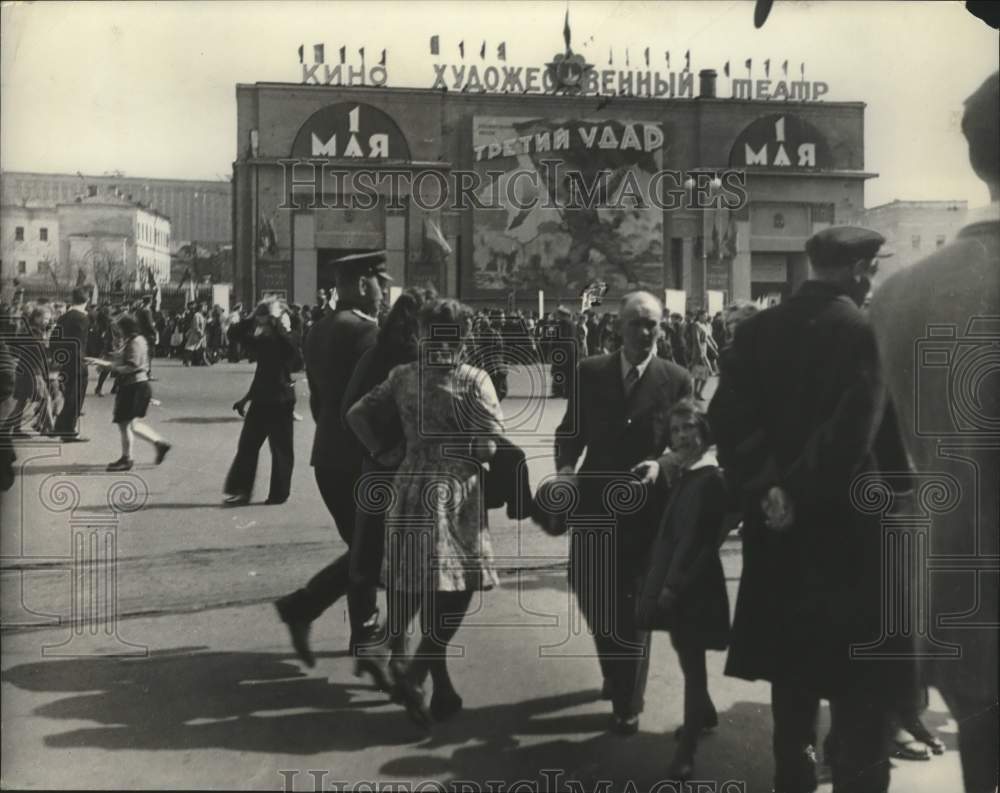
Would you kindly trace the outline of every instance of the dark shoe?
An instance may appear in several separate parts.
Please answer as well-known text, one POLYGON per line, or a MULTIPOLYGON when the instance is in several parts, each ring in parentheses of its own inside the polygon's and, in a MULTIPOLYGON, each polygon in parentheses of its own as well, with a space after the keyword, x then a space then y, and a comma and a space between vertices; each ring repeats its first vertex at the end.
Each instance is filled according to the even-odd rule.
POLYGON ((106 471, 112 472, 127 471, 131 470, 134 464, 133 460, 128 458, 123 457, 107 465, 106 471))
POLYGON ((85 443, 90 441, 90 439, 85 437, 79 436, 62 436, 61 438, 62 442, 67 443, 85 443))
POLYGON ((243 494, 231 494, 233 495, 228 495, 224 498, 223 505, 228 507, 243 506, 248 504, 250 500, 250 496, 243 494))
POLYGON ((155 462, 158 465, 162 463, 166 455, 171 448, 171 444, 162 441, 155 444, 156 453, 155 462))
POLYGON ((288 628, 292 645, 298 657, 307 667, 311 668, 315 667, 315 658, 309 645, 310 621, 292 618, 287 616, 285 608, 280 600, 275 603, 279 616, 288 628))
MULTIPOLYGON (((713 732, 718 726, 718 713, 714 711, 705 717, 700 732, 702 735, 713 732)), ((674 738, 680 742, 685 732, 683 724, 674 731, 674 738)))
POLYGON ((611 717, 610 730, 618 735, 629 736, 636 734, 639 729, 639 716, 620 716, 616 714, 611 717))
POLYGON ((269 497, 264 501, 265 505, 278 505, 283 504, 287 502, 288 498, 286 497, 278 499, 269 497))
POLYGON ((612 681, 606 677, 603 682, 600 695, 600 699, 606 701, 611 701, 613 698, 613 692, 612 681))
POLYGON ((389 674, 388 663, 384 660, 373 657, 356 658, 354 670, 355 677, 361 677, 366 674, 370 676, 375 687, 379 690, 391 694, 393 691, 393 681, 389 674))
POLYGON ((430 711, 435 721, 442 722, 452 718, 462 710, 463 704, 462 698, 453 690, 442 692, 435 690, 431 698, 430 711))
POLYGON ((411 721, 418 726, 424 729, 430 728, 431 722, 431 715, 426 706, 423 689, 408 678, 403 667, 390 662, 389 670, 393 683, 392 695, 394 700, 403 704, 411 721))
POLYGON ((98 390, 94 392, 94 396, 98 397, 102 397, 104 396, 103 392, 98 390))

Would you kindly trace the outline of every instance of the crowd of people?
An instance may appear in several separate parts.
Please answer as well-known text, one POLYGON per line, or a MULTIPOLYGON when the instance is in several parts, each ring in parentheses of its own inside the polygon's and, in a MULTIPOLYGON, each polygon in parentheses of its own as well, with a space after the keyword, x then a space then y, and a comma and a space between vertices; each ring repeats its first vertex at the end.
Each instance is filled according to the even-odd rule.
MULTIPOLYGON (((110 470, 129 469, 133 433, 152 442, 160 463, 171 445, 140 422, 151 399, 149 349, 167 354, 179 347, 190 366, 246 357, 255 363, 254 380, 232 408, 245 417, 236 453, 223 485, 227 507, 249 504, 260 450, 267 439, 273 459, 268 504, 284 504, 290 496, 296 373, 304 369, 315 432, 310 458, 320 496, 348 549, 275 605, 299 659, 312 667, 311 626, 334 602, 346 597, 356 674, 367 674, 422 727, 457 717, 464 704, 448 664, 449 647, 477 593, 498 586, 487 509, 506 506, 509 517, 530 518, 549 534, 569 533, 569 583, 594 641, 612 731, 627 737, 640 729, 654 630, 668 631, 684 678, 683 719, 668 772, 673 779, 691 779, 699 740, 720 722, 707 685, 706 652, 728 650, 726 675, 771 683, 775 791, 798 793, 817 789, 817 745, 832 771, 834 793, 884 793, 889 786, 890 754, 923 760, 944 747, 920 719, 927 684, 938 687, 955 717, 967 791, 994 790, 997 777, 996 580, 984 574, 935 591, 934 613, 968 614, 972 603, 986 604, 983 619, 956 632, 967 652, 945 664, 917 665, 915 634, 884 632, 886 575, 881 518, 855 496, 857 481, 879 481, 905 499, 900 473, 917 476, 938 464, 936 440, 918 434, 911 356, 928 323, 999 315, 1000 175, 996 149, 997 75, 968 101, 964 123, 973 166, 991 190, 992 207, 938 254, 888 282, 865 309, 885 240, 876 232, 853 226, 826 227, 806 242, 812 277, 786 302, 763 311, 741 302, 716 315, 665 316, 661 301, 644 290, 626 294, 615 312, 559 310, 544 317, 470 307, 426 289, 408 288, 388 308, 385 252, 352 255, 336 261, 336 304, 322 293, 316 306, 292 307, 275 298, 228 313, 191 305, 181 317, 156 316, 146 301, 129 312, 90 309, 81 290, 62 314, 54 305, 23 306, 23 331, 44 348, 53 323, 85 346, 88 358, 53 364, 55 379, 10 386, 10 346, 4 347, 4 405, 38 401, 35 412, 5 409, 4 417, 31 414, 34 428, 72 441, 87 385, 87 360, 116 377, 115 422, 121 427, 123 454, 110 470), (549 365, 553 397, 566 399, 553 450, 554 471, 531 493, 521 450, 504 434, 508 368, 519 363, 549 365), (719 546, 741 524, 743 567, 732 620, 719 546), (830 701, 832 728, 820 743, 817 712, 821 699, 830 701), (702 390, 715 373, 721 378, 709 405, 702 390), (886 652, 868 659, 854 651, 881 643, 886 652), (420 624, 416 648, 408 646, 409 625, 420 624), (386 613, 379 610, 377 591, 385 586, 386 613)), ((950 512, 938 541, 957 554, 971 525, 991 526, 986 498, 950 512)), ((996 449, 956 439, 955 450, 996 471, 996 449)), ((979 397, 985 414, 997 417, 996 393, 979 397)))

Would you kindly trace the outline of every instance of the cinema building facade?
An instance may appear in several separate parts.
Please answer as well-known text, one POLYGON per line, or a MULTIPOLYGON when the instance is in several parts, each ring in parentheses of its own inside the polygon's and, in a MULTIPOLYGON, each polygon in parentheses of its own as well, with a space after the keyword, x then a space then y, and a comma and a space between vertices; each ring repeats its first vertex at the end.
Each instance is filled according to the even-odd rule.
POLYGON ((238 158, 234 164, 235 297, 246 302, 274 292, 302 304, 314 304, 317 289, 333 285, 332 260, 354 252, 385 248, 396 285, 434 287, 474 305, 537 307, 541 289, 547 311, 561 303, 578 306, 581 290, 594 279, 607 281, 610 300, 634 288, 684 290, 689 308, 700 307, 709 289, 729 299, 788 296, 807 276, 805 239, 823 227, 852 220, 864 209, 864 181, 876 175, 864 171, 864 104, 855 102, 808 102, 716 98, 714 73, 702 72, 689 99, 523 94, 269 83, 237 85, 238 158), (634 202, 593 208, 565 202, 567 172, 580 173, 585 183, 604 170, 609 175, 611 197, 627 183, 643 193, 662 171, 683 173, 682 190, 712 195, 724 175, 726 199, 707 211, 683 201, 670 208, 634 202), (453 191, 459 181, 491 175, 473 195, 499 197, 499 203, 418 200, 406 191, 436 192, 440 178, 415 178, 426 171, 440 174, 453 191), (357 204, 358 178, 375 186, 357 204), (729 200, 741 193, 734 172, 745 174, 745 200, 729 200))

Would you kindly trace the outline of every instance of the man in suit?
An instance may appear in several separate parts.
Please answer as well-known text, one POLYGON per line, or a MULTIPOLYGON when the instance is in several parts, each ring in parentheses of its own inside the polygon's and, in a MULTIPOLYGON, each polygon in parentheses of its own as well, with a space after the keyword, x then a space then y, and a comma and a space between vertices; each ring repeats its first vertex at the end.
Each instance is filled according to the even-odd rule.
POLYGON ((871 230, 848 226, 827 228, 809 239, 806 246, 813 275, 787 302, 745 320, 735 335, 709 415, 729 487, 740 498, 743 515, 743 565, 726 670, 728 676, 771 681, 776 792, 799 793, 817 789, 814 752, 819 699, 829 699, 836 747, 828 762, 833 772, 834 792, 880 793, 889 787, 888 720, 895 693, 891 683, 908 670, 884 659, 851 658, 851 647, 880 639, 882 568, 880 516, 857 511, 851 489, 856 476, 877 471, 874 446, 884 411, 884 391, 874 332, 861 310, 884 238, 871 230))
MULTIPOLYGON (((387 272, 384 251, 350 255, 336 261, 338 303, 335 310, 327 313, 310 331, 305 352, 306 370, 310 393, 310 406, 316 425, 311 461, 320 493, 342 539, 350 547, 356 516, 355 487, 361 472, 364 450, 360 443, 342 422, 342 399, 358 360, 376 341, 378 329, 377 316, 387 282, 392 281, 387 272)), ((349 586, 349 550, 318 573, 301 589, 276 601, 279 615, 289 628, 293 644, 300 658, 310 667, 316 663, 308 641, 311 622, 343 595, 347 594, 352 632, 351 643, 352 648, 374 636, 379 628, 375 586, 349 586)), ((359 666, 371 665, 371 659, 359 659, 359 666)))
POLYGON ((691 377, 685 370, 654 355, 663 308, 654 296, 644 291, 626 295, 621 307, 623 342, 622 350, 581 360, 573 389, 568 392, 567 411, 556 432, 555 457, 559 475, 570 476, 585 449, 586 455, 579 471, 580 502, 571 540, 570 581, 593 636, 604 679, 602 696, 613 701, 612 729, 624 735, 637 732, 649 664, 650 635, 635 628, 635 602, 640 578, 645 568, 645 557, 660 517, 662 502, 652 491, 643 491, 629 471, 640 462, 660 456, 670 440, 668 414, 673 404, 691 394, 691 377), (615 500, 627 492, 631 506, 615 500))
POLYGON ((1000 157, 998 153, 1000 73, 994 73, 966 102, 962 125, 973 170, 988 186, 992 204, 974 211, 955 241, 910 268, 893 276, 875 293, 870 310, 885 367, 887 384, 898 414, 905 443, 918 473, 953 479, 961 496, 951 510, 933 515, 929 553, 963 563, 963 570, 935 571, 930 579, 930 635, 938 642, 961 648, 961 657, 936 658, 928 654, 923 665, 926 679, 940 690, 958 724, 965 789, 971 793, 996 790, 998 782, 998 600, 997 483, 1000 479, 1000 391, 995 351, 1000 328, 1000 157), (947 383, 960 384, 968 378, 970 393, 948 392, 947 383), (942 615, 951 615, 946 626, 937 621, 942 615))
POLYGON ((89 299, 88 291, 80 286, 73 290, 70 308, 55 321, 61 339, 73 344, 66 349, 70 352, 70 358, 62 367, 60 371, 64 392, 64 405, 55 422, 55 434, 59 435, 63 442, 86 442, 88 439, 78 435, 77 427, 88 385, 88 370, 83 358, 86 353, 90 322, 87 306, 89 299))

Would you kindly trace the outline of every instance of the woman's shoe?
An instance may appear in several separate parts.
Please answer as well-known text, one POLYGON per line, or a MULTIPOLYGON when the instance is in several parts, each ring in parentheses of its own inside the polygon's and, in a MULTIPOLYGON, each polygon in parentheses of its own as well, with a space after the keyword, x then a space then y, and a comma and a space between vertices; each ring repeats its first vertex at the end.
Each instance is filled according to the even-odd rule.
POLYGON ((446 721, 453 717, 461 711, 463 707, 463 700, 453 689, 449 691, 439 692, 435 690, 431 698, 430 711, 435 721, 441 722, 446 721))
POLYGON ((403 669, 390 661, 389 670, 393 682, 392 689, 392 699, 403 704, 411 721, 423 729, 428 729, 431 724, 431 715, 426 706, 423 689, 410 680, 403 669))
POLYGON ((225 497, 223 501, 223 505, 228 507, 241 506, 248 504, 250 500, 249 496, 244 494, 232 494, 225 497))
POLYGON ((156 455, 155 464, 160 465, 171 448, 171 444, 165 441, 155 442, 156 455))
POLYGON ((111 472, 127 471, 131 470, 134 464, 133 459, 123 457, 107 465, 106 471, 111 472))
POLYGON ((894 736, 891 745, 891 756, 899 759, 919 761, 930 760, 931 750, 925 743, 913 737, 909 732, 899 729, 894 736))

